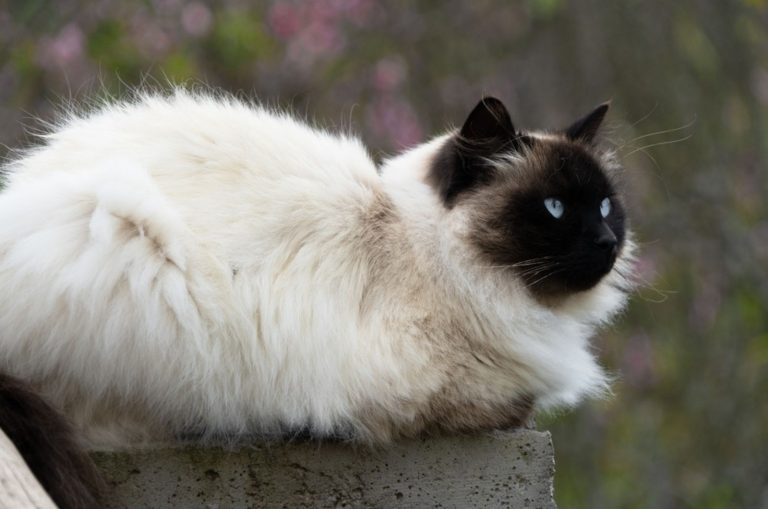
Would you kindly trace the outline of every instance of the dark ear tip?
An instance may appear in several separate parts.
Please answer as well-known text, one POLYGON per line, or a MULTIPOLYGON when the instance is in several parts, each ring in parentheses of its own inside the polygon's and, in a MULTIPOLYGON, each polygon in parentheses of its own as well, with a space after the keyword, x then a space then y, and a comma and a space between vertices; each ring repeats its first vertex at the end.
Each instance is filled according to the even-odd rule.
POLYGON ((573 140, 579 140, 587 142, 592 142, 605 116, 611 105, 611 101, 606 101, 595 108, 584 117, 578 120, 569 127, 565 132, 567 137, 573 140))
POLYGON ((475 107, 475 110, 483 109, 488 111, 497 112, 507 112, 506 107, 503 102, 499 99, 495 97, 491 96, 483 96, 480 100, 475 107))
POLYGON ((483 96, 479 102, 479 103, 484 104, 503 104, 501 100, 493 96, 483 96))
POLYGON ((514 127, 508 112, 502 101, 497 98, 490 96, 486 96, 481 99, 470 113, 460 131, 460 135, 467 140, 479 141, 484 143, 490 140, 497 140, 514 134, 514 127))
POLYGON ((595 109, 587 116, 597 119, 603 119, 606 114, 610 108, 611 104, 610 100, 602 103, 595 107, 595 109))

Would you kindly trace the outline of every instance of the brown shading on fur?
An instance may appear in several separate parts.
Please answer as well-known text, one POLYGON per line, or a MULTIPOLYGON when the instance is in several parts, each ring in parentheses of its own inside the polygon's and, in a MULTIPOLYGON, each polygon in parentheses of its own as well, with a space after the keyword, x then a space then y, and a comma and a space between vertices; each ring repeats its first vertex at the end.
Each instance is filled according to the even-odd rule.
POLYGON ((60 509, 95 509, 104 507, 104 497, 106 493, 106 486, 97 469, 87 454, 79 447, 69 424, 59 413, 40 397, 19 381, 8 376, 0 375, 0 427, 13 443, 42 486, 60 509))
POLYGON ((416 326, 421 332, 418 337, 424 339, 430 351, 431 365, 440 367, 439 381, 431 391, 413 399, 402 398, 387 406, 375 401, 358 417, 367 434, 366 438, 375 443, 385 443, 401 437, 419 437, 427 435, 444 435, 524 427, 534 412, 535 397, 515 389, 520 385, 516 374, 522 367, 487 344, 473 340, 466 329, 451 318, 434 316, 419 322, 416 326))
POLYGON ((444 435, 519 428, 525 426, 533 414, 535 401, 531 395, 524 395, 497 401, 481 399, 474 399, 457 391, 455 387, 447 385, 433 395, 428 401, 421 405, 416 405, 410 401, 401 401, 404 415, 416 407, 418 412, 410 419, 403 415, 398 418, 396 413, 372 406, 365 412, 359 416, 359 421, 367 432, 364 438, 375 444, 383 444, 402 437, 412 438, 421 436, 444 435))
POLYGON ((371 204, 361 215, 358 219, 358 229, 360 233, 356 240, 361 244, 362 250, 366 255, 364 259, 368 265, 367 283, 364 288, 360 300, 359 316, 365 316, 369 313, 374 311, 373 308, 381 297, 381 282, 397 274, 402 270, 392 267, 393 260, 398 260, 408 248, 406 235, 402 228, 400 219, 392 201, 387 195, 377 191, 371 204))
POLYGON ((424 430, 428 433, 450 433, 515 428, 524 426, 533 412, 534 398, 528 395, 510 398, 506 401, 499 401, 476 399, 470 398, 458 392, 455 387, 447 386, 431 398, 428 406, 423 413, 425 424, 424 430))

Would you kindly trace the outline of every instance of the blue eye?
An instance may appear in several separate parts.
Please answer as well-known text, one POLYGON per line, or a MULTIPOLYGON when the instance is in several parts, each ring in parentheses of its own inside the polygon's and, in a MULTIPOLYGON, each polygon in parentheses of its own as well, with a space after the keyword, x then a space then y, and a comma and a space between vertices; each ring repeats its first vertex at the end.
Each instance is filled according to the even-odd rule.
POLYGON ((563 216, 564 211, 564 207, 563 203, 559 200, 555 198, 548 198, 544 200, 544 204, 547 210, 554 218, 558 219, 563 216))
POLYGON ((600 212, 602 217, 605 218, 610 214, 612 206, 611 201, 609 198, 605 198, 601 203, 600 208, 600 212))

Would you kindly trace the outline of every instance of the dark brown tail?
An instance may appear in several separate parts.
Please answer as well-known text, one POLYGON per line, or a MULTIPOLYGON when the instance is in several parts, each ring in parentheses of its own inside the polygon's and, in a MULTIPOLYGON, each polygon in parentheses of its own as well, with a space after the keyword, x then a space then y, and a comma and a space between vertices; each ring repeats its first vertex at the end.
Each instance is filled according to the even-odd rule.
POLYGON ((24 384, 16 379, 0 374, 0 427, 15 445, 21 455, 40 483, 60 509, 94 509, 104 507, 105 483, 88 455, 79 447, 69 424, 59 413, 24 384))

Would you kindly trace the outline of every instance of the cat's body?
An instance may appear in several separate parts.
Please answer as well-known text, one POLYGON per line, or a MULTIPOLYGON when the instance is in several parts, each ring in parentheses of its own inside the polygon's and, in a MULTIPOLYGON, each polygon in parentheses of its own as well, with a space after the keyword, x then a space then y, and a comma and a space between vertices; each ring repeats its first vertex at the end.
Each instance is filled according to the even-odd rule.
MULTIPOLYGON (((64 417, 47 402, 23 383, 0 373, 0 431, 11 440, 19 454, 58 509, 103 509, 108 490, 95 464, 82 449, 78 436, 64 417)), ((10 507, 7 500, 0 500, 3 508, 10 507)))
MULTIPOLYGON (((476 183, 445 184, 435 172, 446 146, 456 135, 446 135, 384 163, 380 173, 359 141, 315 130, 291 118, 231 101, 179 93, 169 98, 151 97, 72 120, 46 137, 47 143, 7 166, 8 186, 0 195, 0 370, 32 383, 73 420, 93 446, 113 446, 171 440, 180 435, 237 436, 308 429, 313 436, 338 436, 377 441, 433 430, 455 431, 520 425, 532 408, 572 403, 604 389, 606 379, 587 348, 594 327, 612 316, 624 304, 626 282, 612 262, 589 289, 538 292, 534 283, 493 262, 493 236, 486 231, 478 243, 477 214, 494 204, 476 183)), ((549 144, 566 144, 564 136, 531 134, 520 154, 550 153, 549 144)), ((621 236, 616 267, 622 268, 631 246, 621 236)), ((613 163, 602 153, 582 149, 611 172, 613 163)))

